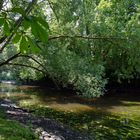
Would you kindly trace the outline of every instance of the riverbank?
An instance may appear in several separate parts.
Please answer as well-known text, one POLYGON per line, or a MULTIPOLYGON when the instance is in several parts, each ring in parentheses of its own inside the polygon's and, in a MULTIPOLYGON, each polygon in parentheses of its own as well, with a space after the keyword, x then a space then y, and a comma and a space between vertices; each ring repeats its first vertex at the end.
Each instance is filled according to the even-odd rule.
MULTIPOLYGON (((0 99, 0 104, 1 108, 5 113, 8 120, 13 120, 18 122, 22 124, 27 127, 30 126, 32 130, 33 131, 38 135, 40 140, 91 140, 91 139, 84 135, 69 128, 68 127, 61 124, 55 121, 44 117, 40 117, 34 116, 34 115, 30 113, 30 111, 24 109, 19 107, 13 102, 10 100, 6 99, 4 100, 0 99)), ((29 132, 28 136, 30 134, 29 132)), ((19 138, 16 139, 19 140, 19 138)), ((28 137, 27 140, 29 140, 28 137)))
MULTIPOLYGON (((77 132, 86 136, 90 136, 91 139, 100 140, 104 139, 105 140, 116 140, 120 139, 125 140, 136 140, 140 139, 140 92, 134 90, 130 93, 124 92, 119 93, 115 92, 111 94, 107 94, 99 98, 90 99, 86 99, 75 95, 68 91, 64 93, 56 90, 46 89, 48 88, 43 89, 39 87, 34 86, 22 85, 23 86, 1 84, 0 98, 13 100, 24 112, 32 114, 34 117, 41 118, 48 118, 59 124, 63 126, 67 126, 75 132, 77 132)), ((28 125, 31 126, 31 123, 28 125)), ((68 127, 63 127, 66 128, 68 127)))
MULTIPOLYGON (((0 140, 24 140, 22 139, 27 140, 38 140, 38 136, 31 130, 29 126, 28 127, 22 124, 18 123, 18 122, 7 118, 5 112, 4 108, 0 106, 0 140)), ((0 104, 2 103, 0 99, 0 104)))

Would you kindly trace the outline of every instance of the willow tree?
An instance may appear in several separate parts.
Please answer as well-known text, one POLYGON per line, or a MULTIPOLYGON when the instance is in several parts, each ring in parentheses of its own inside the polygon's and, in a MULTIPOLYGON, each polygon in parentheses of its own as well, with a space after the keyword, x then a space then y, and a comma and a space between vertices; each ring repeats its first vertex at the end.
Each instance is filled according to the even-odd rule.
POLYGON ((51 32, 49 36, 56 36, 51 38, 46 46, 46 51, 42 55, 45 61, 44 63, 49 71, 50 74, 62 84, 66 86, 72 85, 84 95, 90 97, 97 96, 101 95, 105 85, 107 81, 107 79, 111 78, 119 81, 123 79, 128 79, 132 78, 139 77, 140 69, 140 65, 139 30, 140 32, 139 26, 140 22, 139 20, 140 6, 140 2, 137 0, 122 1, 112 0, 114 1, 106 0, 76 0, 78 1, 70 0, 59 0, 59 2, 54 0, 50 0, 49 4, 52 10, 51 13, 51 17, 49 22, 51 32))

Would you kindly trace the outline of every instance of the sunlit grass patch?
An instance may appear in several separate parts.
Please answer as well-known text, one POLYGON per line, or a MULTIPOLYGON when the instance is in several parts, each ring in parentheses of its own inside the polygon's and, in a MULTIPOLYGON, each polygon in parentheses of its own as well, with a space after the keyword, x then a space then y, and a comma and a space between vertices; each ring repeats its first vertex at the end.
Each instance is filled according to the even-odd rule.
POLYGON ((38 140, 37 136, 31 131, 31 129, 24 126, 15 121, 13 121, 5 119, 5 115, 1 107, 0 110, 0 140, 38 140))
POLYGON ((50 91, 43 91, 37 90, 33 92, 29 90, 21 94, 18 94, 15 92, 6 98, 13 100, 21 107, 25 108, 32 111, 35 115, 40 116, 44 116, 55 120, 65 125, 69 125, 70 127, 74 129, 92 136, 93 139, 100 140, 140 140, 140 103, 139 96, 127 96, 123 95, 115 96, 116 95, 109 96, 105 96, 97 99, 90 100, 84 99, 80 97, 76 98, 76 97, 72 95, 70 96, 59 94, 55 92, 50 91))
POLYGON ((71 127, 75 129, 90 135, 91 136, 97 140, 117 140, 121 139, 126 140, 139 140, 140 138, 140 117, 136 119, 128 118, 130 117, 126 118, 125 116, 114 115, 110 113, 102 112, 98 111, 84 112, 80 113, 64 111, 56 110, 49 107, 37 106, 38 105, 29 106, 23 106, 31 110, 34 110, 34 114, 41 116, 43 116, 48 117, 71 127))

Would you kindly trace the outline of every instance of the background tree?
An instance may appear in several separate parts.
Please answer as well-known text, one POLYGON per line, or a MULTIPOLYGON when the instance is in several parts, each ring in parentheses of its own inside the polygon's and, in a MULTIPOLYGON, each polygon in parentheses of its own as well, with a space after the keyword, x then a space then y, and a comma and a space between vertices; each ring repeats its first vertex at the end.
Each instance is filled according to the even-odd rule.
POLYGON ((71 86, 84 96, 91 97, 100 96, 103 92, 108 79, 114 79, 119 81, 123 79, 127 79, 139 77, 140 69, 140 58, 139 37, 140 29, 139 27, 140 23, 139 19, 140 9, 140 4, 139 0, 132 1, 132 0, 127 1, 107 0, 70 0, 58 0, 60 1, 52 0, 42 1, 32 0, 31 2, 27 0, 18 1, 14 0, 5 0, 0 3, 0 28, 1 32, 0 34, 1 52, 0 56, 1 58, 0 66, 7 64, 11 66, 23 66, 27 68, 18 68, 18 76, 21 78, 40 79, 42 77, 49 76, 56 83, 67 87, 71 86))

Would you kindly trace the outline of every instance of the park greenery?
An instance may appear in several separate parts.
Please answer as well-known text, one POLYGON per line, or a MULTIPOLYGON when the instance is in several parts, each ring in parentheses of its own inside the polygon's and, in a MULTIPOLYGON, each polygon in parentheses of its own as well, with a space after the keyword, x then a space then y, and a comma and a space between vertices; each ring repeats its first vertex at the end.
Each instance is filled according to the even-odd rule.
POLYGON ((0 0, 0 64, 1 78, 27 79, 38 80, 42 78, 47 77, 53 81, 58 88, 60 85, 64 87, 71 87, 77 91, 81 95, 88 97, 97 97, 103 94, 105 89, 105 86, 109 80, 113 80, 121 82, 124 79, 128 79, 139 78, 140 74, 140 30, 140 4, 139 0, 124 0, 120 1, 116 0, 59 0, 31 0, 0 0))
POLYGON ((0 140, 16 140, 20 139, 25 140, 38 140, 37 134, 36 136, 34 133, 30 130, 32 129, 23 126, 17 122, 15 121, 13 121, 6 119, 6 116, 3 109, 1 107, 0 110, 0 140))
MULTIPOLYGON (((114 98, 109 95, 100 98, 106 91, 108 83, 122 83, 126 81, 130 82, 140 78, 140 0, 0 0, 0 80, 29 81, 42 81, 46 84, 51 81, 57 89, 65 88, 73 90, 68 90, 65 96, 62 90, 56 90, 49 88, 44 93, 42 97, 40 88, 36 87, 34 92, 28 89, 11 89, 15 86, 8 87, 0 84, 0 99, 10 99, 17 103, 18 106, 27 110, 31 111, 34 116, 42 117, 42 116, 53 119, 62 124, 67 125, 80 132, 86 135, 88 134, 92 139, 102 140, 103 139, 122 140, 136 140, 140 139, 140 113, 139 111, 140 103, 138 98, 131 94, 133 98, 125 98, 120 94, 114 98), (81 104, 89 107, 93 107, 92 110, 78 111, 77 112, 71 111, 69 107, 72 103, 77 105, 81 104), (54 108, 62 103, 63 106, 67 105, 68 111, 54 108), (56 94, 59 92, 59 99, 54 99, 56 98, 51 96, 56 94), (70 92, 72 99, 68 101, 69 93, 70 92), (113 112, 107 111, 108 108, 116 111, 113 112), (51 102, 55 107, 49 106, 51 102), (125 110, 122 114, 121 110, 125 110), (76 91, 78 95, 75 95, 76 91), (74 99, 76 96, 76 102, 74 99)), ((32 128, 6 118, 3 108, 0 106, 0 140, 16 140, 23 139, 27 140, 38 139, 38 136, 32 132, 32 128)))
MULTIPOLYGON (((10 91, 11 93, 10 95, 5 93, 6 94, 0 94, 0 98, 5 98, 13 100, 16 104, 22 108, 31 112, 36 116, 50 118, 51 120, 55 120, 58 124, 68 125, 71 129, 78 131, 83 134, 90 136, 91 140, 120 140, 118 139, 127 140, 140 140, 140 105, 139 96, 135 96, 135 94, 130 96, 121 94, 120 95, 106 96, 100 98, 92 99, 86 99, 82 97, 76 96, 74 97, 66 92, 63 96, 61 92, 60 93, 52 91, 45 91, 41 89, 33 87, 19 86, 10 86, 8 89, 8 85, 4 84, 6 85, 1 85, 5 91, 10 91)), ((0 131, 4 132, 5 137, 8 132, 3 128, 7 127, 9 128, 12 124, 8 125, 9 121, 6 120, 1 111, 0 118, 3 118, 2 126, 7 125, 4 127, 0 127, 0 131)), ((17 136, 23 131, 21 137, 26 137, 27 140, 31 140, 27 137, 33 136, 31 134, 27 134, 23 129, 16 131, 10 129, 9 134, 14 133, 15 136, 18 131, 17 136)), ((20 138, 16 137, 18 138, 14 140, 18 140, 20 138)), ((32 125, 29 123, 30 127, 32 125)), ((1 125, 1 119, 0 122, 1 125)))

